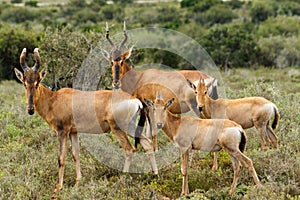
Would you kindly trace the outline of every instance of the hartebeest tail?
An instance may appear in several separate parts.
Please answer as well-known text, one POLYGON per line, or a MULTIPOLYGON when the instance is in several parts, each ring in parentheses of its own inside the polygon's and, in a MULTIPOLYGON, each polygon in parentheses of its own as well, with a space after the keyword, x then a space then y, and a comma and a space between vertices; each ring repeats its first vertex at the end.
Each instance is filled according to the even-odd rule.
POLYGON ((232 194, 235 190, 240 170, 240 163, 246 166, 253 178, 256 185, 261 184, 258 178, 251 159, 246 156, 242 153, 245 148, 246 142, 246 136, 241 126, 234 122, 227 119, 201 119, 189 116, 178 116, 171 113, 168 109, 174 101, 174 97, 166 102, 161 98, 153 100, 145 99, 147 106, 151 107, 154 114, 155 121, 158 128, 162 128, 163 132, 167 135, 180 150, 182 155, 181 164, 181 171, 183 179, 182 182, 182 195, 189 193, 188 184, 188 164, 189 150, 199 150, 209 152, 214 152, 223 149, 229 154, 233 165, 234 175, 229 193, 232 194))
POLYGON ((246 136, 244 130, 242 130, 240 131, 241 135, 241 140, 239 145, 239 149, 241 152, 245 152, 244 151, 246 147, 246 143, 247 141, 246 136))
POLYGON ((274 119, 272 124, 272 128, 274 131, 277 127, 280 117, 278 110, 276 106, 273 107, 274 111, 274 119))
MULTIPOLYGON (((131 136, 135 127, 135 120, 139 111, 143 107, 141 101, 124 92, 120 91, 101 90, 99 91, 81 91, 70 88, 63 88, 57 91, 52 91, 40 83, 46 75, 46 68, 39 73, 40 62, 40 58, 37 47, 34 51, 34 55, 36 59, 35 65, 30 69, 25 62, 26 50, 24 47, 20 57, 20 63, 24 73, 15 68, 15 73, 17 77, 24 85, 26 89, 26 94, 28 105, 28 113, 33 115, 35 110, 51 127, 57 134, 59 139, 59 154, 58 158, 59 168, 59 180, 54 192, 56 192, 62 189, 64 171, 66 163, 66 155, 68 151, 68 138, 70 138, 72 146, 72 154, 75 162, 76 170, 76 184, 80 180, 81 174, 79 156, 79 143, 78 132, 91 133, 98 134, 112 132, 118 140, 125 153, 125 162, 123 171, 128 173, 134 150, 128 138, 127 132, 131 136)), ((143 147, 149 156, 152 169, 156 175, 158 171, 155 161, 153 145, 150 139, 144 137, 140 139, 143 147)))

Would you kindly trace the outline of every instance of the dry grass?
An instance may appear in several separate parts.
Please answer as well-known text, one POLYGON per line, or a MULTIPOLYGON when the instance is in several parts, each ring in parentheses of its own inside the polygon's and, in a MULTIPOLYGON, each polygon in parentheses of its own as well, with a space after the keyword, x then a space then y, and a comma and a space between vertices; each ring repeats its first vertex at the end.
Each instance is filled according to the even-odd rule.
MULTIPOLYGON (((289 75, 289 69, 280 70, 260 69, 255 71, 243 70, 235 70, 222 75, 226 90, 227 97, 233 98, 245 96, 263 96, 271 100, 278 106, 281 116, 280 124, 276 132, 279 138, 279 149, 263 152, 259 150, 260 142, 254 129, 245 130, 248 136, 247 151, 244 153, 252 159, 263 186, 258 188, 254 186, 253 180, 246 169, 242 168, 240 179, 236 191, 232 197, 228 197, 228 192, 233 176, 233 172, 228 154, 222 152, 219 158, 220 169, 216 172, 211 171, 212 161, 210 154, 194 152, 190 163, 189 178, 190 194, 181 199, 300 199, 300 146, 299 129, 300 113, 299 109, 300 101, 300 84, 298 75, 289 75)), ((12 81, 0 83, 0 195, 0 199, 50 199, 58 178, 58 168, 57 164, 58 144, 57 138, 46 123, 37 115, 29 116, 26 111, 25 93, 22 85, 12 81)), ((69 152, 65 174, 64 188, 56 198, 61 199, 156 199, 179 198, 181 190, 181 184, 180 165, 179 160, 160 170, 160 177, 154 177, 151 173, 139 174, 126 174, 109 168, 97 161, 84 147, 80 154, 83 178, 79 186, 75 188, 75 168, 69 152)))

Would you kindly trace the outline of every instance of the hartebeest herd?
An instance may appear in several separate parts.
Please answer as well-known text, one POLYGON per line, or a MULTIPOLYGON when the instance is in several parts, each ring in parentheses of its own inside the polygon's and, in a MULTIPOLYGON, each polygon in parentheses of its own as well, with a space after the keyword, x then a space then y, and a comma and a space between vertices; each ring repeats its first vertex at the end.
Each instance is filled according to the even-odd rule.
MULTIPOLYGON (((132 47, 122 54, 122 50, 127 40, 127 33, 124 21, 124 39, 118 47, 109 39, 109 29, 106 23, 106 38, 112 47, 112 55, 103 50, 104 57, 111 63, 112 71, 112 85, 114 89, 121 89, 122 91, 107 90, 89 91, 81 91, 69 88, 64 88, 57 91, 51 91, 41 83, 47 72, 46 67, 39 72, 41 61, 38 49, 33 49, 36 62, 34 66, 30 68, 25 62, 26 48, 21 51, 20 62, 23 72, 15 68, 15 74, 25 87, 28 113, 32 115, 36 111, 51 127, 57 133, 59 141, 58 172, 58 183, 54 192, 61 191, 63 184, 63 179, 69 136, 72 146, 72 153, 76 168, 76 185, 81 177, 79 154, 79 132, 98 134, 112 132, 118 140, 125 153, 124 172, 129 172, 130 165, 135 148, 131 143, 127 136, 135 137, 135 146, 140 143, 149 156, 151 166, 154 173, 159 174, 155 159, 156 137, 156 130, 160 128, 181 151, 182 195, 188 194, 187 169, 190 150, 199 150, 209 152, 217 152, 223 149, 230 155, 233 167, 234 175, 229 194, 234 192, 239 174, 241 163, 246 166, 253 178, 256 185, 261 185, 251 159, 244 155, 246 140, 245 129, 255 126, 259 133, 262 150, 266 150, 270 145, 277 149, 278 139, 274 131, 278 123, 279 117, 278 110, 275 104, 262 97, 251 97, 233 100, 217 98, 217 80, 210 76, 195 70, 172 71, 164 71, 156 69, 137 71, 125 63, 132 53, 132 47), (197 116, 179 116, 189 111, 193 111, 197 116), (142 135, 142 130, 146 121, 148 128, 146 135, 142 135), (274 120, 270 127, 270 121, 274 115, 274 120), (139 118, 138 126, 135 122, 139 118)), ((214 162, 213 169, 217 170, 217 154, 214 154, 214 162)))

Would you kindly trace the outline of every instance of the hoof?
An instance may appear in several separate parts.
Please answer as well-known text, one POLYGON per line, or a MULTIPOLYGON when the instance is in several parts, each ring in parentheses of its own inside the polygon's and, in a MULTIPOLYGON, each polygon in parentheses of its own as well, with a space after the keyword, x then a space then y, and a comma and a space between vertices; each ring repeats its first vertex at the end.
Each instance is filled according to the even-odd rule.
POLYGON ((217 171, 218 167, 217 166, 213 166, 212 169, 212 171, 217 171))
POLYGON ((60 192, 62 188, 62 186, 58 185, 57 185, 53 192, 56 193, 60 192))

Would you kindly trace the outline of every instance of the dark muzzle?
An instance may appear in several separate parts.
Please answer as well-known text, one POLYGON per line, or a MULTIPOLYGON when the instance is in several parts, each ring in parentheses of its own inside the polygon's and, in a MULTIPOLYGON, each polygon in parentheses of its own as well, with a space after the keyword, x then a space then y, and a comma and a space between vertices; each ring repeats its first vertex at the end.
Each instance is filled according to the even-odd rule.
POLYGON ((199 113, 200 112, 202 112, 204 110, 204 106, 198 106, 199 113))
POLYGON ((113 81, 112 84, 113 89, 119 89, 121 87, 121 83, 118 79, 118 81, 113 81))
POLYGON ((33 115, 34 113, 34 108, 32 107, 28 107, 28 113, 29 115, 33 115))
POLYGON ((162 123, 157 123, 157 128, 160 129, 164 126, 163 125, 162 123))

